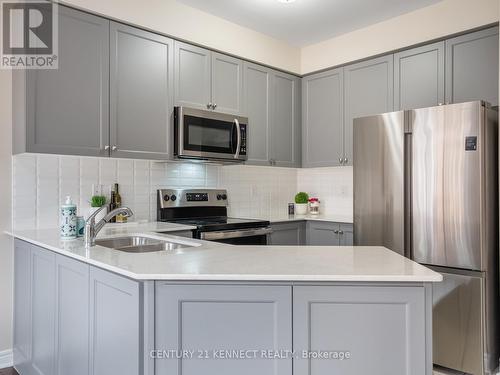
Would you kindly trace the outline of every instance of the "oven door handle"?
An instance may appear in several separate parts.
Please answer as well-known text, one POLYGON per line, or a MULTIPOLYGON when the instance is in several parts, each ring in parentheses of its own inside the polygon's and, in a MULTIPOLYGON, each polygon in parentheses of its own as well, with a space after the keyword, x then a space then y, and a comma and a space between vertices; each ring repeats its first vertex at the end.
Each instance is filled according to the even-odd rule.
POLYGON ((267 228, 262 228, 242 230, 220 231, 208 232, 204 232, 200 233, 200 240, 219 240, 237 238, 249 237, 265 235, 270 234, 274 231, 268 226, 267 228))
POLYGON ((239 159, 241 144, 241 130, 240 125, 238 119, 234 119, 234 124, 236 125, 237 135, 237 140, 236 151, 234 155, 234 159, 239 159))

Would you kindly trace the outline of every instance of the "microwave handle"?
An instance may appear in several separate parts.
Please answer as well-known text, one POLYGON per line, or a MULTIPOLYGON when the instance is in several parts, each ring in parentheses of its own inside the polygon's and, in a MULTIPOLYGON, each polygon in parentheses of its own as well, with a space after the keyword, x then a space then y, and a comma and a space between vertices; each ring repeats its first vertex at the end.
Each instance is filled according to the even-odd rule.
POLYGON ((234 119, 234 124, 236 125, 237 135, 237 142, 236 151, 234 155, 234 159, 238 159, 240 155, 241 141, 241 130, 240 125, 238 119, 234 119))

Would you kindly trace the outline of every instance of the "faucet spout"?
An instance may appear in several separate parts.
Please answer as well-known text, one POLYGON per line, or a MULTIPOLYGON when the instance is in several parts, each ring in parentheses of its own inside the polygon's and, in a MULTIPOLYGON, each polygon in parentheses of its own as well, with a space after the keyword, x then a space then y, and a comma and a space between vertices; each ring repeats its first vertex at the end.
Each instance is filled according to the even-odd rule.
POLYGON ((106 223, 110 222, 112 218, 120 214, 129 217, 133 216, 133 212, 130 208, 126 207, 122 207, 115 209, 110 212, 102 219, 96 223, 95 220, 96 215, 102 211, 105 207, 103 206, 98 210, 91 215, 87 220, 85 225, 85 229, 84 238, 86 247, 91 247, 95 245, 95 239, 98 233, 99 233, 106 223))

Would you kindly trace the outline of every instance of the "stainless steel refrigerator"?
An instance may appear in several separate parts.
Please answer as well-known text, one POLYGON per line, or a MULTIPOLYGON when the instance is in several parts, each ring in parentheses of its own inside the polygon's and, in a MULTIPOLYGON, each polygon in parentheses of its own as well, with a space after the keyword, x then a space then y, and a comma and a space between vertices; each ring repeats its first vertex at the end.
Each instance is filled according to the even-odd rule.
POLYGON ((383 245, 443 274, 444 281, 433 286, 433 362, 438 365, 475 375, 490 374, 499 364, 499 291, 498 268, 498 130, 497 112, 486 103, 478 101, 382 114, 354 119, 354 245, 383 245))

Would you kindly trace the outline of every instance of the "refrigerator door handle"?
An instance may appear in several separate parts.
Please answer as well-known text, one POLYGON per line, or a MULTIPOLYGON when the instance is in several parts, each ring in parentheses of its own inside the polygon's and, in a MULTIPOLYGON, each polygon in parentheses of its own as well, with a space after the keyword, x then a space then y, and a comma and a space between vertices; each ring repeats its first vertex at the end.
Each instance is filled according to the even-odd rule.
MULTIPOLYGON (((404 139, 404 211, 404 255, 409 258, 413 259, 412 222, 412 147, 412 133, 406 133, 404 139)), ((408 126, 412 126, 409 123, 408 126)))

